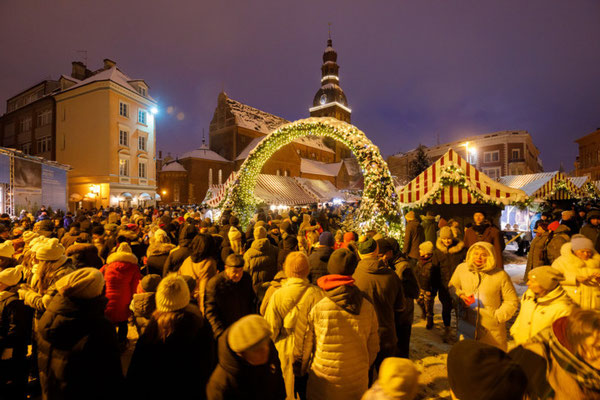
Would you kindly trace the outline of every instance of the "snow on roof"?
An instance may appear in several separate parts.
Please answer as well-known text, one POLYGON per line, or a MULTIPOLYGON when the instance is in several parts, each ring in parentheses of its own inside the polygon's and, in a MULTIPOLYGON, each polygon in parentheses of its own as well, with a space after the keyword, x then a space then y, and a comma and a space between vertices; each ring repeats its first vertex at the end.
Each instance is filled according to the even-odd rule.
POLYGON ((296 177, 295 179, 300 183, 304 190, 306 190, 313 195, 318 198, 320 202, 329 202, 336 198, 344 199, 345 198, 344 194, 339 191, 330 181, 326 180, 321 180, 304 178, 296 177))
POLYGON ((568 177, 568 178, 577 188, 581 188, 588 180, 589 178, 586 176, 583 176, 579 177, 568 177))
POLYGON ((284 124, 289 123, 290 121, 247 105, 227 97, 227 102, 238 126, 253 130, 267 134, 284 124))
POLYGON ((313 196, 302 188, 294 178, 290 177, 262 174, 259 174, 254 192, 254 195, 266 203, 272 205, 304 205, 318 202, 318 199, 313 196))
POLYGON ((167 164, 166 164, 162 167, 161 172, 187 172, 185 168, 177 161, 173 161, 167 164))
POLYGON ((325 163, 308 159, 301 158, 301 165, 300 169, 301 173, 305 173, 318 175, 331 176, 337 176, 343 163, 343 161, 336 163, 325 163))
POLYGON ((230 161, 226 159, 217 153, 209 149, 209 148, 205 143, 203 145, 196 149, 185 153, 178 158, 184 159, 187 158, 193 158, 209 160, 213 161, 230 162, 230 161))
POLYGON ((357 160, 353 157, 348 157, 350 158, 344 158, 343 160, 346 167, 350 176, 356 176, 362 173, 361 170, 360 165, 359 165, 357 160))
POLYGON ((247 158, 249 154, 260 142, 264 137, 257 137, 252 140, 242 151, 235 160, 243 160, 247 158))
POLYGON ((77 79, 67 75, 62 74, 61 77, 62 78, 68 80, 72 82, 78 83, 81 82, 81 81, 77 79))
MULTIPOLYGON (((323 143, 321 139, 317 137, 299 137, 292 142, 296 143, 301 144, 327 152, 334 153, 334 151, 325 145, 323 143)), ((264 136, 255 138, 248 144, 236 158, 236 160, 243 160, 247 158, 249 154, 265 137, 264 136)))
POLYGON ((531 196, 545 184, 551 180, 559 171, 554 171, 552 172, 548 172, 532 174, 516 175, 503 176, 499 178, 499 182, 507 186, 523 190, 528 196, 531 196))

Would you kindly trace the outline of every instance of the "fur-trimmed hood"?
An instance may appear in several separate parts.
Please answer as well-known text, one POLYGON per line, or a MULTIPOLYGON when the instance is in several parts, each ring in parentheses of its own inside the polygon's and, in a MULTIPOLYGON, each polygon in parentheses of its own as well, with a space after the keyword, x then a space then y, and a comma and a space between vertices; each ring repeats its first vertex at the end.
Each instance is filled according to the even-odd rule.
POLYGON ((148 249, 146 254, 148 257, 152 256, 156 256, 163 255, 167 254, 176 247, 175 245, 168 243, 158 243, 156 244, 150 245, 148 249))
POLYGON ((75 254, 90 252, 90 253, 94 252, 97 254, 98 251, 95 245, 88 243, 75 243, 67 248, 66 252, 66 256, 71 256, 75 254))
POLYGON ((600 254, 595 250, 593 250, 593 257, 586 261, 582 260, 575 255, 572 250, 572 246, 571 242, 566 242, 561 248, 560 252, 561 256, 565 257, 567 262, 571 264, 575 265, 580 268, 587 268, 600 269, 600 254))
POLYGON ((136 256, 132 253, 124 252, 118 252, 118 251, 109 255, 107 259, 107 264, 110 264, 114 262, 119 262, 137 264, 138 260, 136 256))
POLYGON ((464 242, 461 240, 454 238, 452 243, 450 247, 447 247, 443 245, 441 237, 436 240, 436 248, 443 253, 455 254, 463 250, 464 248, 464 242))
POLYGON ((119 229, 117 236, 122 236, 126 238, 130 241, 137 241, 139 238, 137 234, 131 230, 121 229, 120 231, 119 229))
POLYGON ((495 253, 493 245, 487 242, 480 241, 475 243, 471 246, 467 252, 466 258, 466 262, 468 265, 470 270, 475 271, 474 265, 471 260, 475 247, 482 247, 487 251, 489 255, 486 264, 482 266, 479 272, 483 272, 488 273, 496 268, 496 260, 495 253))

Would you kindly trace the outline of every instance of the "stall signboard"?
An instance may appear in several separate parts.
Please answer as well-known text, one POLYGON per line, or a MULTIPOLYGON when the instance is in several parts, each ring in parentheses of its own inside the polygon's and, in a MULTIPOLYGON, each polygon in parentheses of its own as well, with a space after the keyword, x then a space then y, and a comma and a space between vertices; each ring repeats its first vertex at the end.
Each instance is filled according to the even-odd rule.
POLYGON ((15 212, 17 213, 23 210, 34 211, 40 208, 42 204, 42 182, 41 171, 42 165, 39 163, 15 157, 14 160, 14 182, 13 180, 15 212))
POLYGON ((47 208, 50 207, 55 211, 59 209, 65 211, 67 210, 66 186, 67 182, 67 171, 63 169, 47 165, 42 165, 41 174, 42 202, 47 208))

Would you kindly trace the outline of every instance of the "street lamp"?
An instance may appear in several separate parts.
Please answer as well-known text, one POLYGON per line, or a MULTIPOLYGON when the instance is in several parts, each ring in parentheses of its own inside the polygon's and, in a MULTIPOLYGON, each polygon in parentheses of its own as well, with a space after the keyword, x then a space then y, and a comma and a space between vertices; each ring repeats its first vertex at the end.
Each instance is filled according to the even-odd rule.
POLYGON ((471 149, 469 146, 469 142, 467 141, 464 145, 466 148, 466 154, 467 162, 476 166, 477 158, 477 152, 476 148, 472 147, 471 149), (474 159, 470 156, 474 156, 475 161, 473 162, 472 160, 474 159))

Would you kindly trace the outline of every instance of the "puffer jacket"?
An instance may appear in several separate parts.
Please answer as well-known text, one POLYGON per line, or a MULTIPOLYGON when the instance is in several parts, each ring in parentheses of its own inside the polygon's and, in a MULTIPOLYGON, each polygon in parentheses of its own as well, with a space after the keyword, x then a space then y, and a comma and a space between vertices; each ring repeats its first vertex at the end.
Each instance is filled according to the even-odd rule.
POLYGON ((87 267, 91 267, 99 269, 103 266, 103 262, 98 253, 98 249, 93 244, 85 243, 74 243, 66 249, 66 256, 71 258, 74 269, 77 269, 87 267))
POLYGON ((308 314, 306 322, 301 321, 302 314, 299 315, 296 332, 294 354, 294 369, 297 375, 303 375, 308 370, 307 397, 314 400, 336 400, 359 399, 367 389, 369 381, 368 372, 379 351, 379 341, 377 315, 373 306, 355 285, 351 276, 328 275, 319 279, 319 285, 325 292, 325 296, 314 305, 308 314))
POLYGON ((272 338, 278 351, 280 361, 286 388, 287 398, 294 399, 294 381, 293 362, 294 336, 295 329, 299 313, 302 312, 306 313, 310 311, 306 305, 310 302, 314 302, 315 296, 322 297, 322 291, 318 287, 311 285, 308 280, 295 277, 290 277, 284 282, 279 290, 275 291, 270 300, 264 316, 271 327, 272 333, 272 338))
POLYGON ((190 276, 196 280, 196 287, 194 293, 190 294, 197 300, 199 308, 203 315, 205 311, 205 299, 206 285, 211 278, 217 274, 217 262, 212 258, 208 258, 196 263, 193 262, 191 257, 187 257, 177 272, 178 275, 183 275, 190 276))
POLYGON ((459 265, 452 276, 450 282, 450 289, 457 295, 474 296, 476 301, 473 306, 476 314, 474 324, 475 332, 474 339, 495 346, 506 352, 507 346, 507 338, 506 323, 514 314, 518 308, 519 302, 515 289, 509 276, 506 272, 496 266, 496 262, 494 258, 494 248, 490 243, 478 241, 477 245, 484 247, 490 255, 487 262, 478 270, 468 262, 470 254, 475 247, 471 247, 467 253, 467 261, 459 265))
POLYGON ((439 238, 435 241, 435 245, 432 262, 435 268, 439 268, 440 276, 441 280, 440 285, 447 288, 451 277, 457 266, 465 260, 467 250, 464 245, 463 241, 456 239, 454 239, 450 247, 446 247, 439 238))
POLYGON ((563 273, 565 280, 561 284, 573 301, 579 305, 583 309, 600 309, 600 288, 596 286, 585 285, 577 281, 576 276, 589 276, 593 274, 600 274, 600 254, 594 250, 593 257, 586 261, 579 259, 572 251, 571 242, 564 244, 561 249, 561 256, 551 266, 555 268, 563 273))
POLYGON ((566 243, 570 241, 570 230, 568 226, 564 225, 560 225, 554 232, 550 234, 551 237, 546 247, 548 260, 551 264, 558 259, 561 255, 562 246, 566 243))
POLYGON ((156 274, 162 276, 163 272, 163 268, 166 260, 171 250, 175 249, 175 245, 168 243, 159 243, 157 244, 150 245, 146 253, 147 258, 146 265, 149 274, 156 274))
POLYGON ((323 246, 319 246, 312 251, 309 256, 309 260, 310 272, 308 278, 314 286, 316 285, 319 278, 328 274, 327 267, 328 262, 331 255, 334 251, 332 247, 323 246))
POLYGON ((395 323, 395 312, 402 310, 404 305, 404 297, 403 293, 402 282, 398 275, 381 260, 374 258, 365 258, 359 262, 353 275, 354 283, 367 297, 374 307, 377 315, 380 347, 383 352, 390 352, 397 347, 397 339, 395 323))
POLYGON ((541 331, 551 326, 554 321, 561 317, 570 315, 573 310, 576 306, 567 294, 560 284, 559 286, 542 297, 536 298, 535 294, 529 289, 523 294, 520 311, 513 325, 509 331, 515 340, 516 346, 526 342, 541 331))
POLYGON ((99 399, 106 400, 116 398, 123 398, 123 380, 119 350, 115 331, 112 325, 104 316, 105 298, 101 296, 91 299, 74 299, 58 294, 53 297, 39 323, 36 334, 38 347, 38 365, 43 399, 99 399))
POLYGON ((267 238, 253 240, 251 248, 246 251, 243 257, 245 262, 244 269, 251 275, 253 288, 257 296, 259 302, 262 301, 266 290, 266 284, 272 280, 277 272, 277 264, 278 248, 272 245, 267 238))
POLYGON ((227 343, 228 329, 218 341, 218 364, 211 376, 206 387, 207 400, 282 400, 286 398, 285 388, 276 347, 270 341, 270 352, 268 361, 265 365, 255 366, 250 364, 231 350, 227 343))
POLYGON ((549 232, 545 232, 541 234, 537 234, 535 238, 532 240, 528 254, 524 279, 525 283, 529 272, 533 269, 541 266, 546 265, 544 251, 548 243, 549 237, 549 232))
POLYGON ((141 274, 137 263, 137 259, 132 253, 122 252, 115 252, 108 257, 107 264, 99 270, 103 273, 106 287, 106 295, 108 302, 105 312, 105 314, 110 321, 114 323, 127 321, 130 314, 129 306, 141 278, 141 274))
POLYGON ((501 269, 504 269, 502 253, 505 247, 505 244, 499 229, 485 220, 481 225, 477 226, 477 225, 472 226, 466 230, 464 237, 464 243, 466 248, 469 249, 474 244, 478 242, 489 242, 493 247, 494 251, 493 255, 496 261, 496 266, 501 269))

